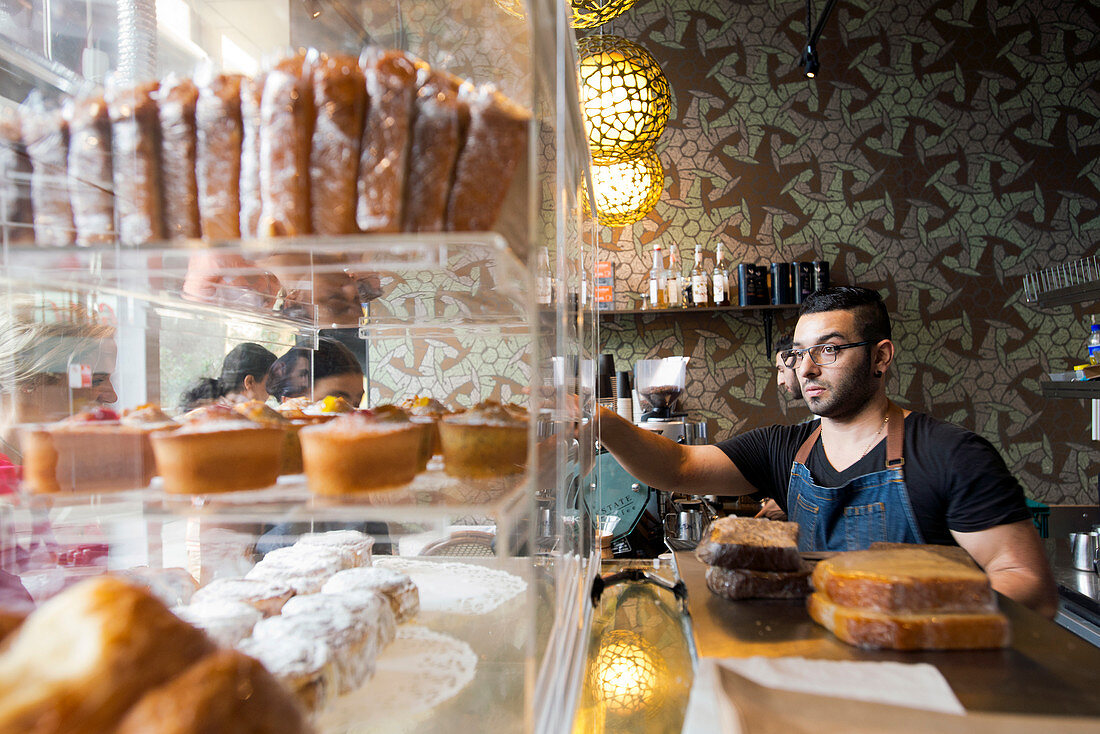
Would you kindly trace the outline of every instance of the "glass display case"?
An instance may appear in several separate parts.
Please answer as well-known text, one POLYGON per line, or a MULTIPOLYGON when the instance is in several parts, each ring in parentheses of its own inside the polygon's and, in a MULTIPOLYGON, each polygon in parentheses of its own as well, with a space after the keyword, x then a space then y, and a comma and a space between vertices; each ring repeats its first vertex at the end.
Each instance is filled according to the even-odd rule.
MULTIPOLYGON (((318 731, 561 731, 568 727, 577 698, 591 609, 585 593, 599 565, 589 519, 576 499, 580 469, 590 461, 575 432, 593 413, 594 400, 561 365, 581 365, 596 352, 594 321, 572 307, 590 224, 582 210, 588 156, 576 99, 572 35, 562 7, 534 0, 519 19, 486 0, 400 3, 364 2, 221 3, 119 1, 117 7, 53 1, 32 3, 0 31, 0 121, 7 125, 0 164, 0 299, 0 455, 0 567, 39 608, 85 581, 111 574, 148 590, 187 621, 195 593, 220 580, 249 577, 291 548, 318 566, 311 543, 374 539, 371 553, 333 562, 301 584, 282 578, 297 596, 324 595, 323 581, 363 565, 404 573, 417 585, 420 611, 396 614, 397 628, 375 657, 373 676, 336 675, 324 696, 306 702, 318 731), (380 58, 378 49, 400 50, 415 72, 403 156, 382 152, 366 170, 370 134, 371 104, 385 130, 402 125, 369 82, 356 107, 321 72, 355 75, 380 58), (209 166, 214 128, 236 118, 224 112, 203 123, 202 100, 231 72, 240 72, 232 217, 207 212, 225 161, 209 166), (404 167, 403 218, 391 225, 353 216, 383 183, 379 168, 404 167), (555 254, 556 308, 538 310, 533 295, 534 252, 545 245, 555 254), (418 137, 450 94, 457 145, 450 165, 437 166, 438 127, 418 137), (248 188, 248 91, 255 82, 262 93, 254 136, 262 185, 248 188), (409 210, 441 186, 444 206, 437 224, 412 221, 409 210), (350 149, 330 149, 339 125, 355 127, 350 149), (290 78, 289 97, 267 106, 279 74, 290 78), (59 133, 48 140, 33 136, 45 114, 59 133), (195 81, 190 114, 175 95, 195 81), (153 104, 152 128, 143 129, 143 103, 153 104), (259 224, 245 225, 248 207, 261 208, 259 224), (501 126, 524 129, 502 143, 501 126), (480 184, 459 195, 462 177, 480 184), (154 78, 160 90, 135 93, 154 78)), ((248 651, 256 628, 218 640, 248 651)))

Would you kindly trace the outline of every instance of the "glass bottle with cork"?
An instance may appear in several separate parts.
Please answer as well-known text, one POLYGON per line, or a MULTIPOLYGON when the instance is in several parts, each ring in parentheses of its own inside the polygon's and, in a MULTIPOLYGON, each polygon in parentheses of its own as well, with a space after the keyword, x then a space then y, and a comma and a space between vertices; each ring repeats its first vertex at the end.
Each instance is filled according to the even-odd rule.
POLYGON ((691 274, 691 285, 692 305, 699 307, 704 307, 708 305, 710 301, 709 295, 710 287, 708 276, 703 264, 702 245, 697 243, 694 249, 694 262, 691 274))
POLYGON ((649 276, 649 308, 656 309, 662 309, 667 307, 667 275, 664 264, 663 254, 659 243, 655 242, 653 250, 653 262, 649 276))
POLYGON ((668 266, 666 274, 666 296, 668 308, 677 308, 681 306, 681 298, 682 288, 679 259, 677 255, 678 248, 674 245, 669 247, 668 266))
POLYGON ((715 266, 712 273, 713 305, 718 306, 730 306, 728 274, 723 266, 722 257, 722 242, 716 243, 716 255, 715 266))

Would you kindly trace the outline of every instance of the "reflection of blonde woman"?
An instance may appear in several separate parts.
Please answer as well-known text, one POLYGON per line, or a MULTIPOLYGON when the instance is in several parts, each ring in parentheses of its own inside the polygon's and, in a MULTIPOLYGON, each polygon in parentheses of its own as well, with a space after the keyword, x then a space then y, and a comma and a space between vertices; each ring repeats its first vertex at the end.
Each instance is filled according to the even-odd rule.
POLYGON ((15 440, 15 429, 18 424, 56 421, 91 405, 115 403, 118 399, 111 381, 116 359, 115 331, 113 327, 92 322, 66 322, 42 323, 20 317, 18 310, 5 307, 0 313, 0 485, 13 474, 12 463, 18 461, 19 455, 15 440), (70 388, 69 370, 72 365, 86 365, 91 371, 90 386, 70 388))

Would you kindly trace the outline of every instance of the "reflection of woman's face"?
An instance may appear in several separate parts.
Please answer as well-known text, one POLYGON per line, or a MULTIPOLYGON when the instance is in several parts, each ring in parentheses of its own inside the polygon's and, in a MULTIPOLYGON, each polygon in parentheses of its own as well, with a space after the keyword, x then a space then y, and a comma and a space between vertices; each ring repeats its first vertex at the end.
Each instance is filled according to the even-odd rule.
POLYGON ((362 400, 364 395, 363 376, 358 374, 347 373, 322 378, 317 380, 314 385, 313 398, 319 400, 328 396, 341 397, 348 401, 352 406, 358 407, 362 400))

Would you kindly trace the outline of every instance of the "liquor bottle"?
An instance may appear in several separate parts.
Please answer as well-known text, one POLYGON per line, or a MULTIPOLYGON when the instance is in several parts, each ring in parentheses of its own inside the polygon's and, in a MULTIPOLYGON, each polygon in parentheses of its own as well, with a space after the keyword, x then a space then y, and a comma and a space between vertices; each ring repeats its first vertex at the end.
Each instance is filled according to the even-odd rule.
POLYGON ((536 280, 536 302, 540 305, 548 305, 552 302, 553 284, 553 278, 550 268, 548 247, 542 247, 539 251, 535 276, 536 280))
POLYGON ((679 308, 681 305, 681 284, 680 263, 677 255, 678 247, 674 246, 670 246, 669 251, 668 266, 666 274, 667 307, 672 308, 679 308))
POLYGON ((653 264, 649 276, 650 309, 662 309, 667 307, 667 294, 666 273, 662 251, 659 243, 654 243, 653 264))
POLYGON ((708 305, 709 301, 709 281, 707 273, 703 266, 702 245, 696 243, 694 251, 694 264, 691 273, 691 289, 693 306, 704 307, 708 305))
POLYGON ((722 245, 719 241, 716 246, 716 258, 715 265, 712 276, 713 296, 713 304, 716 306, 730 306, 728 275, 722 264, 722 245))

